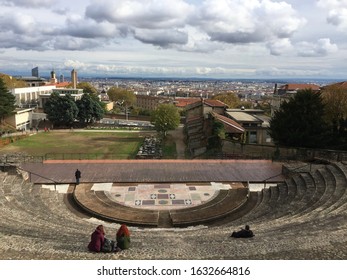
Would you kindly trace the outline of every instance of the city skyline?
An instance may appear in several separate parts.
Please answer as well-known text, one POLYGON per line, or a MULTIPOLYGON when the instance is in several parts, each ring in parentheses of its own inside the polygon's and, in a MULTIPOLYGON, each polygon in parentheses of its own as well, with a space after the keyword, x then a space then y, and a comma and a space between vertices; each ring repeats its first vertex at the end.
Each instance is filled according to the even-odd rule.
POLYGON ((347 0, 285 0, 207 0, 203 1, 191 0, 152 0, 144 1, 136 0, 120 1, 103 0, 77 1, 29 0, 0 0, 0 32, 3 39, 0 43, 0 72, 13 75, 30 75, 32 68, 39 67, 40 75, 45 75, 54 69, 58 75, 70 73, 71 69, 76 69, 81 76, 128 77, 179 77, 247 79, 275 78, 321 78, 344 79, 346 70, 347 44, 346 38, 347 24, 347 0))

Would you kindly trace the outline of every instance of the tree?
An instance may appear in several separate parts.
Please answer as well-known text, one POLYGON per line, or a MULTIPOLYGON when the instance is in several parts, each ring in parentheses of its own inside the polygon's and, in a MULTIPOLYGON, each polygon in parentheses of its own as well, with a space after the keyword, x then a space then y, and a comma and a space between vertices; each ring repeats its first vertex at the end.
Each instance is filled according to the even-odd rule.
POLYGON ((232 92, 227 92, 229 93, 222 94, 218 94, 213 97, 213 99, 218 100, 226 104, 230 108, 236 108, 240 106, 241 102, 239 98, 236 94, 232 92))
POLYGON ((47 115, 48 119, 55 125, 60 126, 71 126, 77 118, 78 113, 78 109, 75 102, 72 97, 68 94, 64 96, 61 96, 57 93, 52 93, 50 97, 44 106, 44 111, 47 115))
POLYGON ((156 131, 161 134, 165 137, 167 135, 167 131, 172 130, 178 127, 180 122, 180 116, 178 110, 174 105, 170 104, 162 104, 157 107, 157 109, 152 112, 151 118, 151 122, 155 127, 156 131))
POLYGON ((107 94, 109 97, 111 101, 118 102, 124 106, 130 107, 131 106, 136 103, 136 97, 134 93, 133 92, 123 88, 113 87, 111 87, 107 92, 107 94))
POLYGON ((10 92, 9 91, 4 82, 2 78, 0 78, 0 123, 2 123, 4 118, 9 115, 14 111, 15 107, 15 96, 10 92))
POLYGON ((85 93, 97 95, 98 93, 97 89, 94 86, 87 82, 81 82, 77 84, 77 88, 79 89, 83 89, 83 93, 85 93))
POLYGON ((104 110, 100 102, 95 95, 93 95, 85 93, 82 97, 81 100, 77 100, 76 103, 78 109, 78 113, 77 118, 81 123, 92 123, 102 118, 104 114, 104 110))
POLYGON ((305 147, 309 148, 324 147, 329 139, 329 135, 326 122, 324 120, 324 105, 320 94, 314 92, 310 89, 304 89, 306 90, 299 91, 288 101, 282 103, 279 110, 275 112, 270 122, 269 132, 275 143, 281 145, 296 147, 305 147))
POLYGON ((110 100, 116 102, 120 107, 124 108, 126 117, 127 119, 128 109, 128 108, 134 105, 136 101, 136 97, 134 93, 133 92, 123 88, 113 87, 111 87, 107 92, 108 97, 109 95, 110 100))
POLYGON ((3 80, 3 81, 8 89, 17 88, 22 88, 27 87, 27 83, 25 81, 21 80, 19 80, 11 76, 4 74, 0 73, 0 78, 4 79, 3 80))
POLYGON ((325 106, 325 119, 332 128, 332 141, 331 146, 342 147, 347 145, 347 90, 341 86, 335 85, 331 85, 333 86, 328 86, 323 89, 322 94, 323 102, 325 106))

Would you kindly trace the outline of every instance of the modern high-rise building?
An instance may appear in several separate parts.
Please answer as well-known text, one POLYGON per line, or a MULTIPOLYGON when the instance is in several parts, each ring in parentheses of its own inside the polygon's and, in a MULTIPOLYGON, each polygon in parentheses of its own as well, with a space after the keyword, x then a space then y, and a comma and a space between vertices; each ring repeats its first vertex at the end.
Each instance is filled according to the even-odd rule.
POLYGON ((35 77, 39 77, 39 72, 38 67, 36 67, 32 69, 32 76, 35 77))
POLYGON ((77 70, 76 72, 74 68, 71 72, 71 80, 73 88, 76 89, 77 87, 77 70))

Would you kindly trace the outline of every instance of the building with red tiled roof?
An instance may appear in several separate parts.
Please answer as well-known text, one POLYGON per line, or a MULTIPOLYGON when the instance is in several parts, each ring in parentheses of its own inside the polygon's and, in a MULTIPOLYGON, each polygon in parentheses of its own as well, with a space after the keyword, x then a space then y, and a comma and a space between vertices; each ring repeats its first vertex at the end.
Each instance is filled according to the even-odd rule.
POLYGON ((324 90, 324 89, 333 87, 335 88, 346 89, 347 91, 347 81, 342 81, 344 82, 340 82, 324 86, 323 88, 322 86, 322 90, 324 90))
POLYGON ((200 101, 200 98, 175 98, 174 103, 176 107, 185 109, 186 106, 194 103, 200 101))
POLYGON ((315 84, 285 84, 279 88, 277 93, 278 95, 293 94, 300 90, 310 89, 313 91, 317 91, 317 93, 320 89, 320 86, 315 84))

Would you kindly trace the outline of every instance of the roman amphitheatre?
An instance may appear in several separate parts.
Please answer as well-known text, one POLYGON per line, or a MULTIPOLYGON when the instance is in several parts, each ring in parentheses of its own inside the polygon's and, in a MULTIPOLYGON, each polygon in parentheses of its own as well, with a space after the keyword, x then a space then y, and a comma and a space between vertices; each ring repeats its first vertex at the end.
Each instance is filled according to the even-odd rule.
POLYGON ((274 161, 267 159, 193 159, 138 159, 134 160, 94 159, 43 159, 38 162, 30 160, 15 164, 2 160, 2 171, 0 175, 0 258, 15 260, 39 259, 44 260, 54 259, 101 260, 112 259, 159 260, 212 259, 264 260, 283 259, 347 259, 347 154, 343 153, 337 156, 328 154, 324 157, 314 157, 310 162, 292 161, 274 161), (131 248, 117 253, 97 254, 88 252, 87 247, 91 234, 97 225, 102 224, 106 227, 106 235, 113 239, 121 222, 128 224, 131 232, 131 248), (256 233, 252 239, 230 239, 231 232, 247 225, 256 233), (78 167, 82 173, 81 184, 75 185, 74 172, 78 167))

